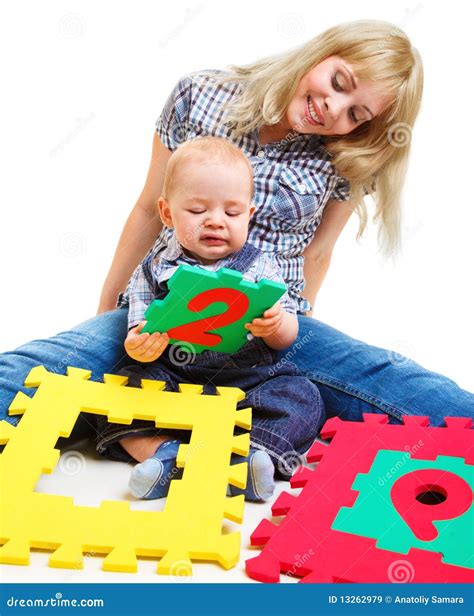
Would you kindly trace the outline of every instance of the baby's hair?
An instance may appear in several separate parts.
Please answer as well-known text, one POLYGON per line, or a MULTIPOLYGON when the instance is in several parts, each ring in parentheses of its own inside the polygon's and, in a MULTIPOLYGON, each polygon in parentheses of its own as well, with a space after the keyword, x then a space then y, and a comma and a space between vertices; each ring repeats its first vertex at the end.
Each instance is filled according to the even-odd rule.
POLYGON ((173 153, 168 161, 161 196, 167 200, 175 184, 175 178, 178 167, 186 161, 191 160, 199 160, 204 163, 209 162, 222 162, 230 165, 237 162, 243 163, 248 170, 249 178, 249 189, 250 199, 252 198, 254 190, 253 171, 249 161, 243 151, 226 139, 210 136, 205 136, 188 140, 181 144, 173 153))

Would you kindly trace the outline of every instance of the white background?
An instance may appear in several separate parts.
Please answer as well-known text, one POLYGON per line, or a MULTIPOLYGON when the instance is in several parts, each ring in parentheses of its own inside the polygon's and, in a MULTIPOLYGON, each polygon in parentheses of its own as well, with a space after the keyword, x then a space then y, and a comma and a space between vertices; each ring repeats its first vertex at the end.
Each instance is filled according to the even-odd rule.
POLYGON ((0 265, 1 269, 0 350, 7 350, 30 339, 54 334, 95 314, 100 292, 122 227, 141 190, 148 167, 155 121, 169 92, 179 77, 191 71, 248 62, 298 45, 329 26, 352 19, 369 18, 385 19, 402 27, 422 54, 425 70, 425 90, 421 113, 413 134, 413 150, 405 192, 404 256, 394 267, 377 257, 373 228, 361 245, 355 243, 356 219, 349 224, 338 243, 332 266, 317 301, 316 317, 358 338, 405 353, 428 368, 447 374, 465 388, 474 390, 471 350, 473 346, 472 322, 473 202, 472 196, 473 86, 468 50, 472 37, 472 24, 462 2, 373 1, 331 2, 261 0, 227 3, 211 0, 165 3, 142 0, 138 3, 111 0, 71 2, 57 1, 35 2, 22 0, 0 6, 1 99, 0 128, 1 181, 0 265))

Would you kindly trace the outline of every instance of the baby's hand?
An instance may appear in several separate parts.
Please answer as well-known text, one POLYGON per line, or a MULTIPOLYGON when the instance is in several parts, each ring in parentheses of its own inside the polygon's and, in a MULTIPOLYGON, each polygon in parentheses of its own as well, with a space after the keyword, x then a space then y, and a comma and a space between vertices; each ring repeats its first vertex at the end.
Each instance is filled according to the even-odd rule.
POLYGON ((245 327, 250 330, 253 336, 264 338, 273 334, 279 329, 282 323, 284 312, 281 304, 278 302, 269 309, 265 311, 262 317, 253 319, 251 323, 245 324, 245 327))
POLYGON ((169 337, 167 333, 162 333, 157 332, 152 334, 146 333, 140 333, 147 321, 142 321, 140 324, 130 330, 124 344, 127 354, 134 360, 142 362, 152 362, 159 358, 166 348, 169 341, 169 337))

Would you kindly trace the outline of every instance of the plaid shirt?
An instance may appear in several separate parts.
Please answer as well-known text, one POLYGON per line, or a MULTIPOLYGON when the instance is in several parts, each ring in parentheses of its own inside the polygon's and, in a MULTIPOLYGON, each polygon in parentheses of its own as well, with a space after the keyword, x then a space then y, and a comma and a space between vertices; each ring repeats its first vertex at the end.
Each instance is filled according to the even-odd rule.
MULTIPOLYGON (((305 284, 303 269, 304 260, 303 252, 312 239, 321 219, 324 208, 330 199, 344 201, 350 198, 350 183, 337 174, 324 147, 320 136, 293 133, 284 140, 263 145, 259 144, 257 129, 243 136, 236 136, 226 123, 223 105, 236 100, 242 86, 236 82, 219 85, 213 75, 229 74, 224 71, 206 71, 185 76, 177 84, 171 93, 156 123, 156 129, 163 144, 170 150, 174 150, 184 141, 202 135, 211 135, 227 139, 239 147, 247 156, 253 168, 255 185, 254 200, 257 209, 250 221, 248 241, 262 251, 270 255, 282 272, 290 296, 297 304, 299 313, 311 310, 310 302, 300 296, 305 284)), ((171 236, 172 230, 164 226, 152 250, 165 245, 171 236)))
MULTIPOLYGON (((181 264, 195 265, 209 271, 215 271, 228 266, 231 260, 231 254, 227 257, 206 265, 185 254, 174 233, 173 232, 166 246, 157 246, 153 254, 151 265, 152 278, 158 283, 168 280, 181 264)), ((143 270, 141 263, 133 273, 124 296, 127 300, 129 305, 128 320, 129 329, 135 326, 143 320, 145 311, 151 302, 155 298, 155 294, 143 270)), ((243 279, 252 282, 257 282, 263 278, 285 284, 281 274, 264 254, 260 253, 247 271, 243 275, 243 279)), ((283 308, 291 314, 296 314, 297 310, 296 302, 290 298, 286 291, 279 301, 283 308)))

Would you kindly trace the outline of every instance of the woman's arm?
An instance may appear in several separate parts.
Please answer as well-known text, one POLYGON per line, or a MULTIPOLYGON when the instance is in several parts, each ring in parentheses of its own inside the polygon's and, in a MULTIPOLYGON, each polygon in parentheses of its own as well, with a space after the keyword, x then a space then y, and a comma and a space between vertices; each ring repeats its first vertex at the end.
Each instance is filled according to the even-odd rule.
MULTIPOLYGON (((304 269, 305 287, 301 295, 306 299, 314 306, 315 299, 324 279, 329 267, 333 249, 338 238, 353 211, 354 205, 351 201, 344 201, 330 200, 327 204, 324 210, 321 221, 311 242, 303 253, 305 259, 304 264, 304 269)), ((312 312, 306 313, 310 316, 312 312)))
POLYGON ((118 293, 123 291, 133 271, 154 243, 162 227, 157 207, 157 201, 161 193, 167 163, 172 153, 162 143, 156 131, 153 140, 152 156, 144 188, 126 222, 120 237, 110 268, 103 286, 98 309, 98 314, 115 308, 118 293))

